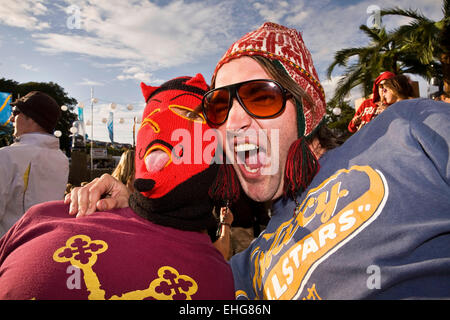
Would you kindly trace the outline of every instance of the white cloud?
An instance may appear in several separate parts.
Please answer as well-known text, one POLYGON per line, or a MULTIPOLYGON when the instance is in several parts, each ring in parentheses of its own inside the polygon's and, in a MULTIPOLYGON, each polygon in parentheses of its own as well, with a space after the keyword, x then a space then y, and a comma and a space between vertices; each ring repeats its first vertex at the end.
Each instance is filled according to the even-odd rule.
POLYGON ((41 33, 39 34, 32 34, 33 38, 42 46, 36 49, 40 51, 54 54, 59 53, 68 53, 68 52, 87 55, 94 55, 98 57, 106 58, 129 59, 139 59, 139 55, 131 48, 123 47, 120 43, 96 37, 91 37, 76 35, 68 35, 53 33, 41 33))
POLYGON ((269 21, 277 23, 282 23, 283 18, 289 24, 299 23, 308 15, 304 10, 304 5, 302 1, 297 1, 294 3, 286 1, 275 2, 265 0, 267 1, 260 1, 253 3, 253 7, 265 21, 269 21))
POLYGON ((143 82, 147 84, 155 84, 153 85, 159 84, 164 82, 164 80, 159 79, 155 79, 152 73, 144 71, 142 68, 135 66, 130 66, 132 67, 127 67, 123 69, 122 74, 120 74, 115 78, 121 81, 128 80, 134 80, 138 82, 143 82))
POLYGON ((334 77, 332 75, 331 79, 328 79, 321 81, 322 86, 325 92, 325 94, 326 100, 327 100, 331 99, 334 94, 334 91, 336 87, 339 80, 342 79, 342 76, 338 76, 334 77))
POLYGON ((22 0, 20 1, 2 1, 0 8, 0 23, 29 30, 41 30, 49 28, 50 26, 49 22, 39 20, 37 16, 42 16, 47 14, 48 10, 45 4, 48 1, 42 0, 22 0))
POLYGON ((20 66, 24 69, 30 71, 32 71, 37 72, 39 69, 28 64, 21 64, 20 66))
POLYGON ((121 74, 117 76, 118 81, 119 80, 123 80, 134 79, 140 81, 146 82, 150 82, 151 80, 151 74, 146 72, 137 72, 139 73, 129 74, 121 74))
MULTIPOLYGON (((80 13, 82 30, 72 29, 70 33, 39 33, 33 35, 39 46, 39 50, 50 53, 70 52, 104 58, 126 59, 150 71, 162 68, 177 66, 186 63, 193 62, 201 56, 220 49, 222 45, 221 41, 226 33, 228 22, 225 18, 226 5, 220 4, 206 5, 202 2, 186 3, 182 0, 174 1, 164 6, 159 6, 151 2, 142 0, 132 2, 99 0, 93 3, 83 0, 66 2, 80 7, 80 13)), ((148 74, 142 74, 138 77, 148 78, 148 74)), ((130 76, 124 75, 120 78, 125 78, 130 76)))
POLYGON ((104 83, 87 79, 88 78, 83 78, 82 81, 77 83, 78 85, 89 86, 104 86, 104 83))

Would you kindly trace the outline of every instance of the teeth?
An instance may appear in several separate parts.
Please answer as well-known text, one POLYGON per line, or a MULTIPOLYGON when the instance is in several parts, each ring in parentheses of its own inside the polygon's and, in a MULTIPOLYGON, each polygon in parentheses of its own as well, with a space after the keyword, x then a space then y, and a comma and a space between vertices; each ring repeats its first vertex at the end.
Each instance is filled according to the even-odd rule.
MULTIPOLYGON (((259 146, 255 144, 251 143, 241 143, 235 145, 235 152, 238 154, 243 155, 244 152, 248 152, 257 151, 259 150, 259 146)), ((243 167, 244 165, 245 170, 251 173, 255 173, 258 172, 259 168, 251 168, 244 162, 246 161, 242 161, 243 167)))
POLYGON ((243 165, 247 171, 252 172, 250 173, 255 173, 260 169, 258 168, 252 169, 249 167, 244 163, 243 165))
POLYGON ((239 144, 235 146, 235 152, 244 152, 249 151, 258 150, 259 147, 257 145, 250 143, 246 143, 242 144, 239 144))

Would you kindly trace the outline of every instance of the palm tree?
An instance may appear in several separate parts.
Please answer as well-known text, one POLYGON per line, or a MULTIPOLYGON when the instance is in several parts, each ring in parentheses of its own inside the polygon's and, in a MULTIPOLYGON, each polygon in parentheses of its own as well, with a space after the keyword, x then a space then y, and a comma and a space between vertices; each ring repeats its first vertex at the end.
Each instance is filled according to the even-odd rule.
POLYGON ((344 75, 339 81, 334 96, 331 100, 332 102, 342 101, 352 88, 361 85, 364 97, 372 93, 373 81, 382 71, 390 71, 396 73, 403 73, 399 64, 399 51, 394 42, 384 28, 379 29, 369 28, 365 25, 361 25, 360 30, 364 32, 371 40, 368 46, 343 49, 335 53, 334 60, 326 71, 329 79, 336 66, 345 67, 344 75), (349 60, 353 58, 358 58, 353 63, 349 65, 349 60))
POLYGON ((336 66, 345 67, 344 75, 338 84, 333 97, 331 100, 335 102, 343 100, 350 90, 359 85, 361 86, 363 95, 367 96, 371 93, 374 79, 383 71, 390 71, 398 74, 407 73, 419 75, 429 81, 434 76, 442 77, 445 85, 445 91, 449 91, 450 77, 450 42, 449 38, 450 28, 450 0, 443 0, 443 10, 444 17, 438 21, 432 21, 416 10, 405 10, 398 8, 380 10, 380 16, 395 15, 411 18, 413 20, 408 24, 402 26, 388 33, 385 28, 377 29, 361 25, 360 29, 370 38, 370 42, 366 47, 348 48, 336 52, 333 63, 329 67, 327 71, 329 79, 336 66), (353 63, 349 65, 350 58, 356 58, 353 63))
POLYGON ((441 32, 440 41, 440 47, 442 51, 440 57, 441 67, 443 78, 444 87, 444 91, 448 94, 450 94, 450 38, 450 24, 446 24, 441 32))
POLYGON ((380 16, 392 15, 410 18, 411 22, 409 24, 401 26, 392 32, 392 40, 401 42, 401 50, 408 53, 412 56, 416 57, 420 60, 419 68, 426 69, 426 66, 432 66, 424 72, 420 73, 413 69, 411 73, 416 73, 429 80, 434 76, 441 76, 444 83, 444 90, 450 93, 450 0, 443 0, 442 10, 443 14, 443 18, 438 21, 434 21, 426 17, 417 10, 405 10, 397 7, 395 8, 381 10, 380 16))
POLYGON ((13 141, 13 126, 10 124, 4 126, 0 125, 0 148, 6 146, 10 145, 13 141))

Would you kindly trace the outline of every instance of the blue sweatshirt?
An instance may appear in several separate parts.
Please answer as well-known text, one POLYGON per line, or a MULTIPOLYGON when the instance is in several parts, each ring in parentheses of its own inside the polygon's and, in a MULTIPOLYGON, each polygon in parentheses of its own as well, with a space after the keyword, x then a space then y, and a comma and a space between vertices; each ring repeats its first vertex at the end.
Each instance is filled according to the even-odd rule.
POLYGON ((298 207, 294 201, 280 199, 275 203, 272 217, 266 229, 247 249, 231 259, 237 299, 371 299, 450 298, 450 104, 424 99, 416 99, 398 102, 390 107, 349 139, 340 147, 326 153, 321 159, 321 169, 305 192, 297 198, 298 207))

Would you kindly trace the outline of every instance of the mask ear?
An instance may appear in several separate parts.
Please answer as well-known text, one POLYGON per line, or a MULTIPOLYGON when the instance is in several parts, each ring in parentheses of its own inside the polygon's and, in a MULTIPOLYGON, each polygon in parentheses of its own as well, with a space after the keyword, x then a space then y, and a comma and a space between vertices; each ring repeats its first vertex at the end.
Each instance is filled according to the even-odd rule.
POLYGON ((160 87, 156 87, 148 86, 144 83, 142 81, 140 85, 142 92, 142 93, 144 97, 146 102, 147 102, 152 93, 158 89, 160 87))
POLYGON ((198 73, 195 77, 193 77, 185 83, 187 85, 194 86, 199 88, 205 91, 209 91, 209 87, 204 78, 202 75, 203 74, 198 73))

